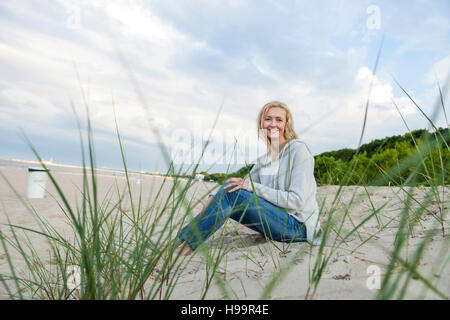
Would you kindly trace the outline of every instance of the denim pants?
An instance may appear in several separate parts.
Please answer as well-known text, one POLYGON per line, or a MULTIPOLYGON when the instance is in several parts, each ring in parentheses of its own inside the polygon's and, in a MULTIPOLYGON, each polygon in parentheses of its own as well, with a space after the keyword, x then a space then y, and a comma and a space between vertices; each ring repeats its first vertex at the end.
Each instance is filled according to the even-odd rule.
POLYGON ((199 245, 207 239, 225 223, 229 217, 255 231, 262 233, 268 238, 276 241, 291 242, 306 241, 306 229, 305 225, 286 212, 283 208, 277 206, 257 196, 257 204, 253 193, 243 189, 239 189, 230 193, 228 191, 234 188, 223 189, 228 183, 222 185, 204 212, 199 214, 188 224, 182 228, 178 236, 181 242, 187 241, 188 246, 193 250, 197 249, 199 245))

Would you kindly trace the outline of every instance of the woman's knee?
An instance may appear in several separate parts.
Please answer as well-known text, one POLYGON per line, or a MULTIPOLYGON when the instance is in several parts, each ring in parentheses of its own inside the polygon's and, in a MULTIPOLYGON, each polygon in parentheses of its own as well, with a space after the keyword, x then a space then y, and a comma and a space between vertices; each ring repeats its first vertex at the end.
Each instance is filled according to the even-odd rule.
POLYGON ((222 185, 219 190, 220 199, 227 202, 230 206, 234 207, 237 209, 244 205, 251 203, 253 201, 253 197, 252 193, 244 189, 239 189, 232 192, 228 192, 234 188, 232 187, 225 189, 223 188, 231 184, 232 183, 228 182, 222 185))

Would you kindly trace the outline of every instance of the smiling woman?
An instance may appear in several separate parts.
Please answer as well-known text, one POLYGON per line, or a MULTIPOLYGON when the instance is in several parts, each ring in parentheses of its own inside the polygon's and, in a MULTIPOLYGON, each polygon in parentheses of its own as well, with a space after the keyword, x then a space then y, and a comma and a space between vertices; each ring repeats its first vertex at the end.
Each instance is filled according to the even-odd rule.
POLYGON ((284 103, 277 101, 273 101, 264 105, 259 114, 257 119, 258 135, 261 139, 265 140, 269 152, 272 156, 276 156, 278 153, 288 141, 298 138, 293 126, 293 119, 290 110, 284 103), (276 139, 272 139, 273 136, 276 139))
POLYGON ((225 183, 214 196, 210 196, 202 211, 190 223, 180 230, 178 237, 178 245, 187 244, 180 247, 183 255, 192 253, 230 218, 258 232, 264 234, 266 238, 276 241, 289 242, 308 241, 314 244, 320 244, 320 237, 316 237, 320 229, 318 215, 319 211, 316 199, 316 182, 313 175, 314 167, 314 158, 305 143, 298 139, 294 129, 292 117, 290 110, 284 103, 277 101, 272 101, 263 106, 257 118, 257 126, 259 137, 264 139, 268 149, 267 154, 258 159, 249 174, 245 179, 234 177, 227 179, 225 183))

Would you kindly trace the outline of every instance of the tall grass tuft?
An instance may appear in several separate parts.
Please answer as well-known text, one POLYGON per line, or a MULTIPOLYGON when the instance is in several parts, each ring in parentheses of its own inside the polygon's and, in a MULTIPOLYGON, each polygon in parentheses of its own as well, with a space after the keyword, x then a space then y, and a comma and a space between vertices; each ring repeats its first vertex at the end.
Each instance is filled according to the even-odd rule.
MULTIPOLYGON (((443 291, 438 278, 446 272, 449 259, 448 242, 447 200, 441 191, 450 165, 439 153, 440 166, 427 165, 426 158, 437 148, 449 148, 446 142, 449 137, 436 134, 421 144, 414 144, 417 151, 387 170, 381 171, 378 177, 366 185, 364 172, 359 181, 362 191, 354 190, 349 203, 341 203, 348 181, 354 174, 358 157, 353 158, 335 194, 330 208, 326 208, 325 202, 320 203, 321 233, 322 243, 318 246, 274 242, 266 235, 267 245, 263 253, 260 247, 250 248, 234 229, 235 223, 228 224, 209 241, 200 246, 196 255, 187 257, 181 255, 174 241, 179 229, 193 217, 206 194, 198 194, 193 179, 179 179, 183 175, 194 176, 207 145, 202 149, 202 154, 191 171, 182 172, 182 165, 177 172, 158 136, 169 167, 158 189, 143 190, 142 183, 137 191, 133 185, 133 178, 128 169, 125 148, 115 117, 116 134, 123 166, 123 182, 117 178, 104 195, 100 195, 93 132, 87 99, 83 93, 87 130, 84 136, 80 119, 72 105, 79 132, 82 163, 82 182, 76 201, 71 200, 30 141, 24 136, 26 142, 44 169, 55 191, 51 196, 66 219, 72 231, 69 236, 60 232, 38 213, 30 202, 24 199, 1 170, 0 174, 20 202, 35 219, 38 227, 33 229, 15 224, 7 217, 8 223, 0 229, 0 241, 10 273, 0 273, 0 282, 9 299, 171 299, 183 286, 180 282, 195 259, 202 259, 202 284, 198 294, 198 299, 208 299, 211 295, 226 299, 243 297, 227 279, 229 273, 227 257, 233 249, 227 241, 224 233, 231 231, 242 245, 246 269, 248 262, 256 266, 261 273, 267 272, 260 260, 261 256, 268 257, 274 271, 272 275, 267 275, 258 298, 265 299, 273 297, 275 291, 296 267, 297 260, 307 255, 308 263, 302 265, 302 271, 308 274, 308 283, 299 283, 299 298, 312 299, 317 297, 327 269, 338 251, 343 250, 351 254, 364 247, 378 248, 384 252, 387 260, 380 288, 372 297, 379 299, 400 299, 411 296, 409 290, 412 279, 420 282, 424 287, 417 297, 426 297, 429 291, 437 298, 448 299, 448 293, 443 291), (410 175, 399 187, 394 197, 406 196, 397 215, 387 219, 383 211, 391 200, 378 207, 373 203, 368 187, 386 184, 394 177, 408 169, 412 169, 410 175), (432 272, 426 276, 419 268, 427 248, 435 237, 442 237, 443 245, 437 259, 428 262, 433 264, 432 272), (421 227, 421 218, 430 212, 429 205, 436 203, 439 211, 432 214, 434 224, 418 242, 415 230, 421 227), (430 187, 423 200, 414 198, 414 185, 419 175, 425 176, 430 187), (377 241, 377 234, 389 228, 395 230, 393 241, 386 246, 377 241), (41 254, 30 237, 45 239, 49 249, 49 258, 41 254), (361 217, 355 217, 354 206, 367 199, 370 205, 369 212, 361 217), (370 235, 363 229, 369 222, 376 222, 378 230, 370 235), (152 192, 148 203, 142 202, 148 191, 152 192), (357 239, 350 248, 347 241, 352 238, 357 239)), ((401 85, 397 83, 434 129, 438 111, 430 119, 401 85)), ((147 104, 131 71, 128 72, 142 105, 151 117, 147 104)), ((443 88, 439 87, 439 98, 435 108, 445 110, 444 99, 449 81, 443 88)), ((364 133, 370 96, 369 92, 360 143, 364 133)), ((381 49, 373 70, 375 74, 381 49)), ((2 210, 7 216, 8 208, 3 205, 2 210)), ((409 132, 405 119, 401 117, 409 132)))

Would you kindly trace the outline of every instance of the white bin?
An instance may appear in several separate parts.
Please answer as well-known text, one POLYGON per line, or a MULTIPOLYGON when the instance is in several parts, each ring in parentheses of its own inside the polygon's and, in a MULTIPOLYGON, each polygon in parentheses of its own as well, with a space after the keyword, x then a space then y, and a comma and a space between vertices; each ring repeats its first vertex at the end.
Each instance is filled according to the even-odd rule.
POLYGON ((47 177, 47 173, 45 169, 39 168, 28 168, 28 176, 27 197, 30 198, 44 198, 47 177))

